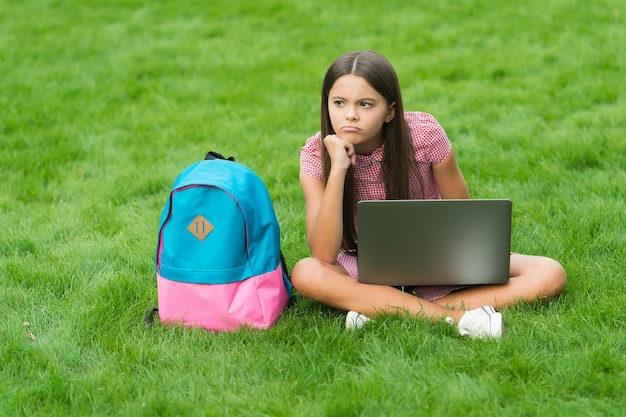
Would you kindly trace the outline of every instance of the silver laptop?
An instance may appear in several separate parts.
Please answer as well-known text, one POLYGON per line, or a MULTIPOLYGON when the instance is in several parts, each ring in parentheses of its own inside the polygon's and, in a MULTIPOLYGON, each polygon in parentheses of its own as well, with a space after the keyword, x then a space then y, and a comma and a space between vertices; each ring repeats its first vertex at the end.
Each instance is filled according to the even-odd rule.
POLYGON ((507 283, 509 278, 512 201, 505 199, 469 199, 465 200, 410 200, 360 201, 357 206, 358 216, 358 260, 359 282, 397 286, 434 285, 466 285, 507 283))

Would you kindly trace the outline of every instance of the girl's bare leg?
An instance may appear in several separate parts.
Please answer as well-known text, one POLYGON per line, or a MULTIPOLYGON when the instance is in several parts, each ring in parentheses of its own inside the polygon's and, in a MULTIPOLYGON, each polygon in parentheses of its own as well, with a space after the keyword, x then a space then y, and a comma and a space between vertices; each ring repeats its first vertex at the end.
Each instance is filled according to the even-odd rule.
POLYGON ((518 254, 512 254, 510 262, 510 279, 507 284, 478 286, 454 292, 433 302, 439 305, 454 309, 467 310, 486 305, 490 305, 497 309, 509 306, 522 301, 531 302, 555 297, 562 293, 565 288, 567 279, 565 270, 558 262, 552 259, 543 257, 518 254))
POLYGON ((461 310, 449 308, 443 304, 429 302, 389 286, 363 284, 358 282, 352 277, 348 275, 344 268, 337 264, 329 264, 315 258, 305 258, 297 263, 292 270, 292 282, 294 286, 301 295, 335 308, 347 311, 353 310, 372 318, 381 313, 406 314, 424 317, 434 321, 447 317, 451 317, 458 323, 465 312, 461 310))

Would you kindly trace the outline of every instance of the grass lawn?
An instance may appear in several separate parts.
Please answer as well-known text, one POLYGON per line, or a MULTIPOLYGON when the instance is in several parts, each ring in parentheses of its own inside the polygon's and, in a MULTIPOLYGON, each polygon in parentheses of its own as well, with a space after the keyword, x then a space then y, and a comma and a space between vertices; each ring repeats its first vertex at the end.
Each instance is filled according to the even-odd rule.
POLYGON ((0 308, 0 416, 414 416, 622 416, 626 407, 626 200, 626 5, 619 0, 489 1, 275 1, 0 0, 0 308), (396 66, 406 109, 432 113, 446 129, 474 197, 513 199, 513 251, 556 257, 568 271, 569 283, 563 296, 549 303, 505 309, 506 336, 500 341, 461 339, 449 325, 385 317, 354 333, 343 329, 344 314, 307 300, 300 301, 269 330, 216 334, 199 330, 143 325, 143 312, 157 304, 154 255, 160 213, 176 174, 211 150, 234 156, 257 172, 268 185, 281 226, 283 250, 290 266, 309 253, 305 241, 304 206, 297 178, 299 147, 319 129, 319 97, 323 74, 336 56, 353 49, 378 49, 396 66))

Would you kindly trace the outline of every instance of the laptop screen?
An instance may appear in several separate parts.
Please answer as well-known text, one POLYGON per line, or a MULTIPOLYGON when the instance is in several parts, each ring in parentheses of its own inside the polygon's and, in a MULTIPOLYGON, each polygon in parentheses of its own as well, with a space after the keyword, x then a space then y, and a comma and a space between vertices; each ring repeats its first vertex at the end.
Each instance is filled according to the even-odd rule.
POLYGON ((509 275, 512 201, 504 199, 468 199, 464 200, 385 200, 363 201, 358 203, 358 222, 359 234, 358 257, 359 281, 365 283, 391 285, 466 285, 506 283, 509 275))

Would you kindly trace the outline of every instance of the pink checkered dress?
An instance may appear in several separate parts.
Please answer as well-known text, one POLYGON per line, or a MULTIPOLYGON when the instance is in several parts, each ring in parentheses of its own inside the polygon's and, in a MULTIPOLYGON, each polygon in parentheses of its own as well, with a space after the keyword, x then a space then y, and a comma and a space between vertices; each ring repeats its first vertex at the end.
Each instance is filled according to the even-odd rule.
MULTIPOLYGON (((427 199, 441 199, 440 194, 435 182, 431 167, 444 161, 451 151, 451 145, 444 130, 431 114, 420 112, 406 112, 405 117, 409 126, 416 158, 425 189, 425 195, 427 199)), ((354 190, 357 201, 366 200, 377 200, 386 198, 381 172, 384 144, 370 155, 356 155, 356 163, 353 167, 355 182, 354 190)), ((314 136, 309 138, 301 149, 300 162, 300 174, 323 179, 321 156, 322 137, 320 131, 314 136)), ((453 286, 418 286, 404 289, 419 297, 430 301, 440 298, 454 291, 465 287, 453 286)), ((337 260, 353 278, 358 278, 357 256, 342 252, 338 254, 337 260)), ((418 180, 413 174, 410 180, 412 192, 411 198, 418 198, 420 185, 418 180)))

